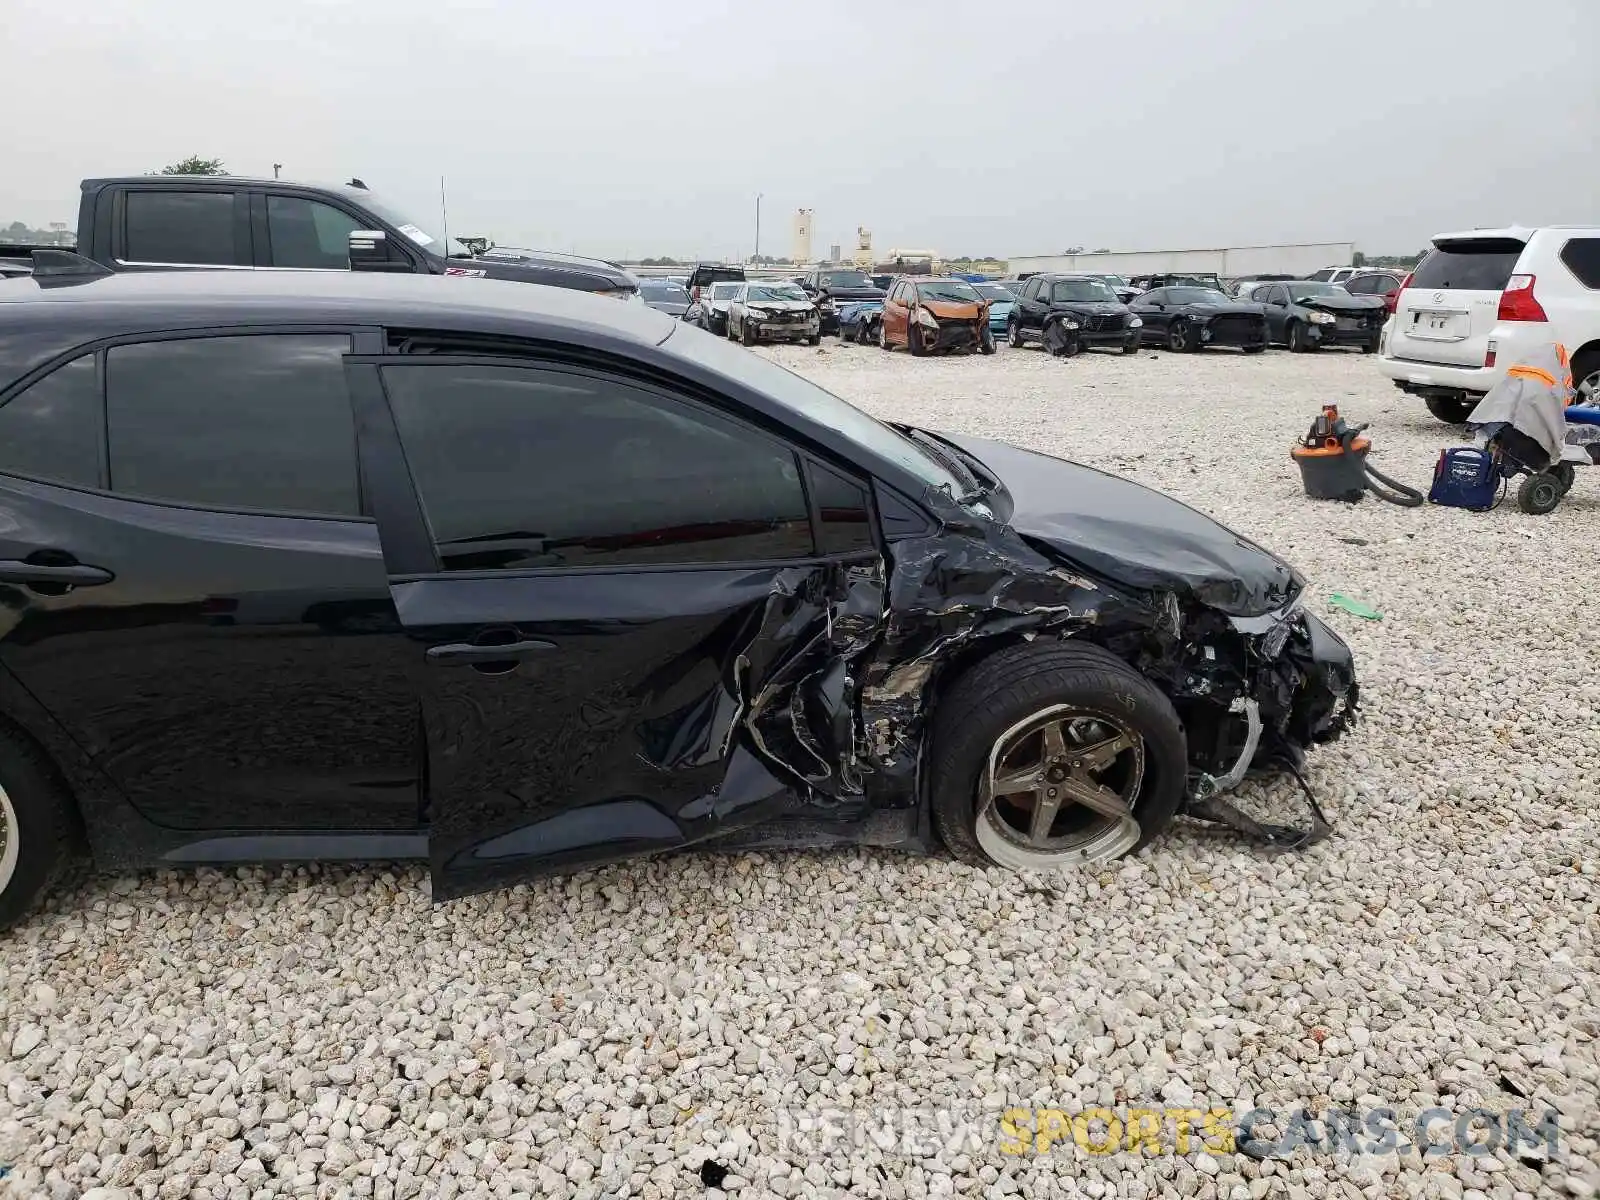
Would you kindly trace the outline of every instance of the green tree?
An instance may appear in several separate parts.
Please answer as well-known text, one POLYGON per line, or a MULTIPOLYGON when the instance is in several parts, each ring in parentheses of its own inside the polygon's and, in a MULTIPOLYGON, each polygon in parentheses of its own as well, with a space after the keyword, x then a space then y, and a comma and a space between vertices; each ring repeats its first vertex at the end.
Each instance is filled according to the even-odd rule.
POLYGON ((193 155, 164 167, 158 173, 164 175, 222 175, 226 173, 221 159, 207 159, 193 155))

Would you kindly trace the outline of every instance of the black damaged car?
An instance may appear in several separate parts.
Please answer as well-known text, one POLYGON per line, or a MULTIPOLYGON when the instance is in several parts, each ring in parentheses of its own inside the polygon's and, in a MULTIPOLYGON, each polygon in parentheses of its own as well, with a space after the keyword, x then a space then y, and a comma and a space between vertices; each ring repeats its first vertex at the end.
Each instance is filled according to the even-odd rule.
POLYGON ((800 285, 817 305, 821 320, 821 332, 826 335, 840 333, 839 311, 851 303, 885 299, 885 289, 879 286, 864 271, 842 268, 818 268, 799 278, 800 285))
POLYGON ((1310 281, 1293 281, 1255 288, 1251 294, 1253 300, 1263 306, 1267 318, 1269 340, 1285 345, 1291 352, 1311 352, 1328 346, 1351 345, 1368 354, 1375 353, 1388 315, 1384 298, 1376 295, 1353 295, 1340 284, 1310 281))
POLYGON ((1035 274, 1024 283, 1006 322, 1009 345, 1018 349, 1034 338, 1043 342, 1047 349, 1059 356, 1072 356, 1087 348, 1105 346, 1119 349, 1124 354, 1134 354, 1140 346, 1140 321, 1109 284, 1092 275, 1035 274))
POLYGON ((1171 286, 1153 289, 1134 298, 1128 307, 1142 322, 1141 332, 1144 343, 1153 343, 1175 352, 1192 352, 1213 346, 1235 346, 1250 354, 1263 352, 1269 343, 1265 311, 1260 304, 1235 300, 1213 287, 1171 286))
POLYGON ((1303 579, 1271 553, 1187 506, 1129 480, 996 442, 884 424, 780 366, 647 308, 556 289, 362 273, 184 272, 111 275, 61 255, 33 277, 0 283, 0 923, 16 921, 78 850, 104 868, 306 860, 425 859, 439 900, 597 862, 691 846, 943 845, 968 862, 1035 869, 1103 860, 1145 846, 1185 810, 1282 842, 1220 800, 1250 769, 1288 763, 1345 728, 1358 699, 1350 651, 1301 601, 1303 579))

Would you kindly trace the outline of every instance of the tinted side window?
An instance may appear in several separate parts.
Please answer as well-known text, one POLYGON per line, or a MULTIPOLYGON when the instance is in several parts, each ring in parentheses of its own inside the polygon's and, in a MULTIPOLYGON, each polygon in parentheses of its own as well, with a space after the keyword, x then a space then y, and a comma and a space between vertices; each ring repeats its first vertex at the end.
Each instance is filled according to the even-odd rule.
POLYGON ((1352 294, 1370 294, 1372 290, 1372 276, 1354 276, 1345 281, 1346 290, 1352 294))
POLYGON ((726 419, 627 382, 535 367, 442 363, 384 367, 383 378, 411 472, 446 571, 804 558, 813 554, 807 507, 793 451, 726 419))
POLYGON ((1587 288, 1600 290, 1600 238, 1574 238, 1567 241, 1560 254, 1561 260, 1579 281, 1587 288))
POLYGON ((124 261, 146 263, 218 265, 239 264, 234 237, 234 194, 223 192, 132 191, 125 195, 125 236, 124 261))
POLYGON ((875 549, 870 506, 866 490, 862 486, 826 467, 813 463, 809 469, 809 478, 818 515, 818 550, 824 554, 832 554, 875 549))
POLYGON ((1266 291, 1265 303, 1282 306, 1287 305, 1288 299, 1287 290, 1281 285, 1274 285, 1266 291))
POLYGON ((0 472, 78 487, 100 487, 100 416, 99 387, 94 355, 90 354, 65 364, 34 383, 0 407, 0 472))
POLYGON ((106 413, 111 488, 117 492, 202 507, 359 516, 354 427, 341 359, 351 347, 347 336, 318 334, 216 337, 114 346, 107 354, 106 413))
POLYGON ((271 245, 271 264, 278 267, 334 269, 347 269, 349 264, 349 234, 362 226, 353 218, 330 205, 298 197, 269 195, 267 199, 268 232, 271 245))

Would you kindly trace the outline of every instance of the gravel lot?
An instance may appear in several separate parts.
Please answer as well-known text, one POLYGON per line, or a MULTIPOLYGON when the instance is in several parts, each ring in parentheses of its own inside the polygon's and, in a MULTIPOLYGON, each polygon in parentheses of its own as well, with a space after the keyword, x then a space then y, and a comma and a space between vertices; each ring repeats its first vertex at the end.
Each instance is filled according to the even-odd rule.
POLYGON ((736 1195, 1428 1196, 1592 1195, 1600 1179, 1599 799, 1600 659, 1590 638, 1600 480, 1585 476, 1553 516, 1317 504, 1303 498, 1286 451, 1326 400, 1374 428, 1380 466, 1419 485, 1453 433, 1381 381, 1371 361, 1350 353, 1050 358, 1035 350, 925 361, 829 342, 764 351, 880 415, 1005 439, 1126 473, 1169 490, 1277 549, 1309 575, 1311 606, 1342 590, 1383 610, 1381 623, 1330 613, 1357 652, 1366 718, 1345 741, 1314 754, 1308 779, 1335 819, 1336 836, 1307 853, 1276 858, 1188 822, 1140 858, 1090 873, 1032 879, 890 854, 692 855, 594 872, 432 909, 421 868, 164 873, 87 880, 0 941, 0 1158, 19 1197, 708 1195, 701 1171, 736 1195), (1425 1107, 1558 1110, 1560 1162, 1529 1152, 1437 1158, 1297 1152, 1283 1163, 1196 1151, 1094 1156, 1065 1142, 1043 1154, 1003 1154, 1002 1109, 1189 1104, 1237 1109, 1391 1105, 1409 1123, 1425 1107), (971 1123, 970 1141, 906 1147, 797 1133, 797 1115, 835 1109, 935 1132, 934 1109, 971 1123))

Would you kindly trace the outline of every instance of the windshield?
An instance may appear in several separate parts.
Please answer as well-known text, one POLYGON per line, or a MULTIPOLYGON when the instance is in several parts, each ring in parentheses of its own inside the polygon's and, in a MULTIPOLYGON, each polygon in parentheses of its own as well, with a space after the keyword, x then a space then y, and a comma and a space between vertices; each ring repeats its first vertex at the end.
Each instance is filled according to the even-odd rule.
POLYGON ((646 302, 689 304, 689 296, 685 289, 675 284, 668 284, 641 282, 640 291, 646 302))
POLYGON ((876 455, 904 469, 933 488, 947 488, 953 498, 961 496, 967 485, 903 435, 842 399, 768 359, 749 352, 720 338, 692 329, 685 334, 675 333, 661 346, 665 351, 723 376, 740 385, 756 391, 807 419, 827 426, 876 455))
POLYGON ((1117 302, 1117 296, 1106 284, 1097 279, 1059 281, 1054 284, 1052 290, 1052 302, 1117 302))
POLYGON ((823 272, 820 281, 822 287, 869 287, 873 286, 871 281, 864 272, 856 271, 823 272))
POLYGON ((342 193, 353 202, 368 209, 376 215, 395 227, 412 241, 435 255, 454 257, 472 257, 471 250, 455 239, 449 239, 447 251, 441 238, 426 225, 419 223, 401 209, 390 204, 373 193, 360 189, 343 189, 342 193))
POLYGON ((937 282, 919 283, 917 289, 919 297, 924 300, 941 301, 960 303, 980 303, 980 297, 972 285, 962 281, 950 280, 937 282))
POLYGON ((1229 302, 1229 297, 1220 291, 1212 288, 1192 287, 1173 287, 1166 290, 1169 302, 1177 304, 1220 304, 1229 302))
POLYGON ((753 301, 804 301, 809 298, 797 285, 753 285, 748 290, 747 299, 753 301))
POLYGON ((1298 300, 1312 296, 1346 294, 1346 289, 1341 285, 1332 283, 1304 282, 1295 282, 1287 285, 1291 299, 1298 300))
POLYGON ((1014 302, 1015 297, 1009 290, 1000 285, 989 283, 973 284, 974 289, 983 297, 993 302, 1009 303, 1014 302))

